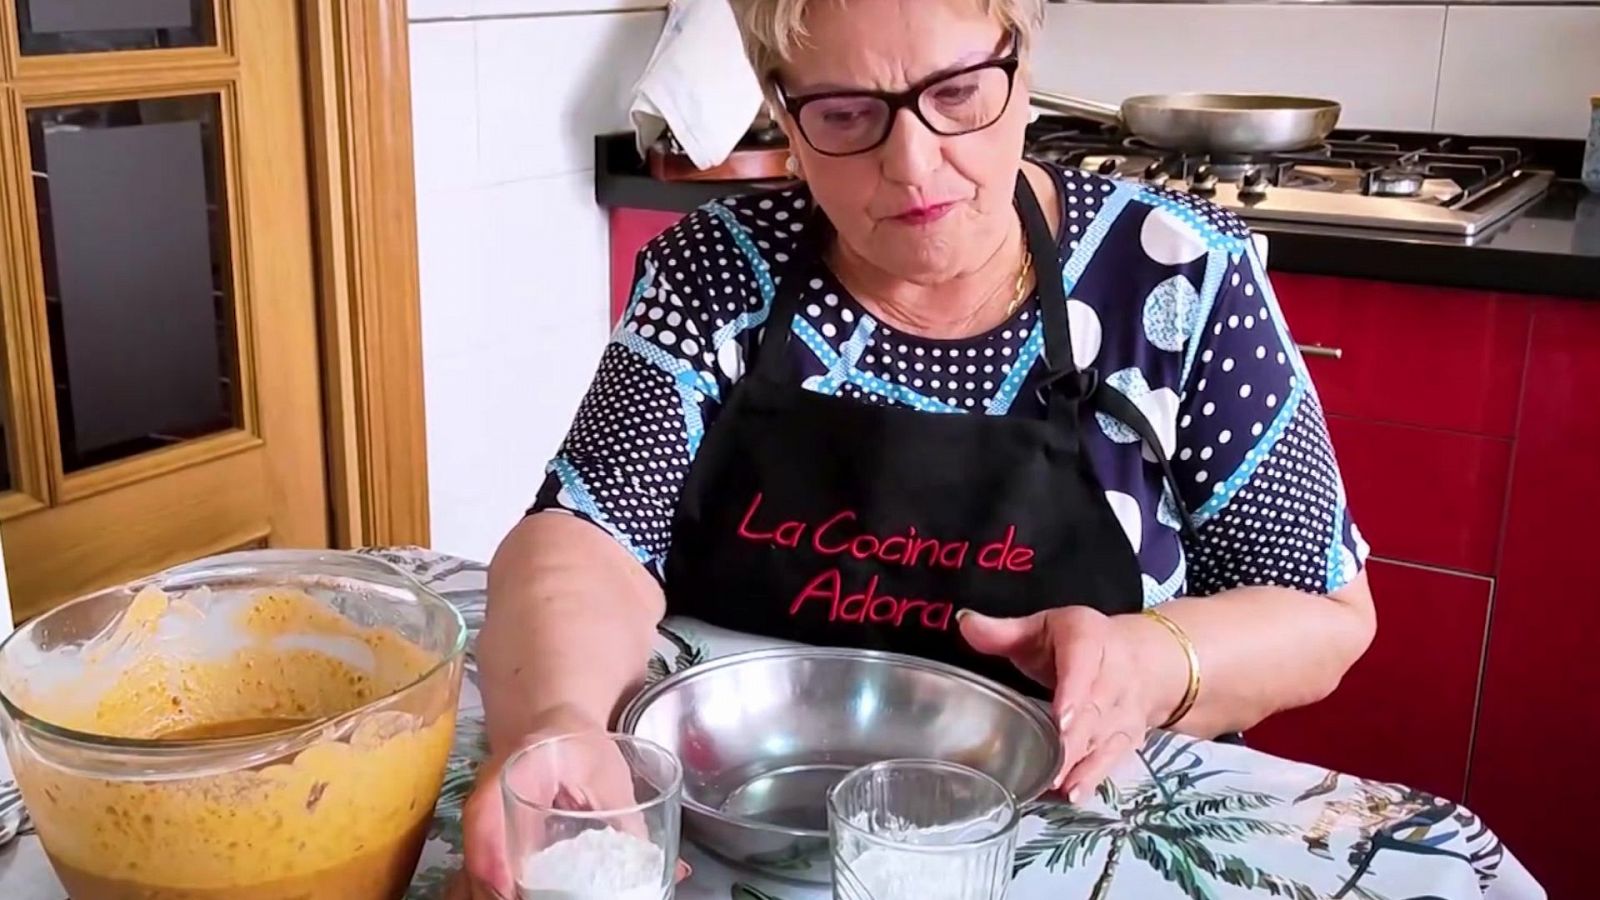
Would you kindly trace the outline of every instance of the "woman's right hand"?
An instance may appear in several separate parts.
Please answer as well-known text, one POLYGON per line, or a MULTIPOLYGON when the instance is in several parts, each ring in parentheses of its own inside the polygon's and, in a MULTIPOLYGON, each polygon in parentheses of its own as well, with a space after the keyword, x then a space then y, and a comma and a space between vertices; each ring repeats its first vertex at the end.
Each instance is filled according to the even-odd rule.
MULTIPOLYGON (((603 723, 566 706, 536 717, 532 730, 523 740, 486 760, 478 770, 473 790, 463 808, 462 827, 465 846, 465 867, 450 896, 452 900, 512 900, 516 895, 501 775, 508 760, 521 748, 548 738, 569 735, 592 735, 600 739, 606 732, 603 723)), ((632 776, 624 757, 608 741, 596 740, 592 758, 564 758, 559 780, 534 766, 520 767, 511 781, 519 796, 558 809, 620 809, 637 805, 632 776)), ((643 816, 635 814, 609 824, 647 838, 643 816)), ((676 878, 679 882, 689 875, 687 863, 677 862, 676 878)))
MULTIPOLYGON (((532 731, 519 743, 494 754, 479 767, 473 791, 464 805, 461 822, 465 848, 465 866, 451 900, 510 900, 516 896, 500 775, 508 759, 521 748, 544 739, 569 734, 604 734, 604 724, 563 706, 537 718, 532 731)), ((567 778, 568 783, 518 784, 520 794, 531 790, 543 795, 530 798, 554 804, 559 791, 576 798, 591 798, 592 805, 631 806, 631 785, 621 759, 596 760, 584 777, 567 778), (609 802, 612 797, 630 797, 614 805, 609 802), (623 766, 619 776, 616 766, 623 766)))

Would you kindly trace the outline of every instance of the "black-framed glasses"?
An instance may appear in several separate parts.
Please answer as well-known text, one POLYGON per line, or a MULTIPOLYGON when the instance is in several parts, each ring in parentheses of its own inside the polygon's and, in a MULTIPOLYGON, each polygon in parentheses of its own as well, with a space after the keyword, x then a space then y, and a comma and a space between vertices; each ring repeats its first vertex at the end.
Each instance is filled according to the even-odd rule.
POLYGON ((990 127, 1002 117, 1009 105, 1019 64, 1019 36, 1013 31, 1009 36, 1010 50, 1003 56, 957 70, 939 73, 897 93, 865 90, 825 92, 790 98, 779 84, 776 93, 808 144, 820 154, 837 157, 866 153, 882 145, 888 138, 901 109, 909 109, 930 131, 943 136, 960 136, 990 127))

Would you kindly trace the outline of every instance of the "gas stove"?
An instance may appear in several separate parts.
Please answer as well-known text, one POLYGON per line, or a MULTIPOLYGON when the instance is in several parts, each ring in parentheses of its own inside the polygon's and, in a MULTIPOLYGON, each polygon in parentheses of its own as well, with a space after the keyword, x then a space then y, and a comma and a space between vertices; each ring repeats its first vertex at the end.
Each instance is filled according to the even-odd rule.
POLYGON ((1201 196, 1250 220, 1351 226, 1476 237, 1508 219, 1547 190, 1555 176, 1548 169, 1534 168, 1522 148, 1498 142, 1429 134, 1336 131, 1325 143, 1305 150, 1237 156, 1206 155, 1160 149, 1099 124, 1073 118, 1047 115, 1030 125, 1028 147, 1033 157, 1122 179, 1135 180, 1201 196))

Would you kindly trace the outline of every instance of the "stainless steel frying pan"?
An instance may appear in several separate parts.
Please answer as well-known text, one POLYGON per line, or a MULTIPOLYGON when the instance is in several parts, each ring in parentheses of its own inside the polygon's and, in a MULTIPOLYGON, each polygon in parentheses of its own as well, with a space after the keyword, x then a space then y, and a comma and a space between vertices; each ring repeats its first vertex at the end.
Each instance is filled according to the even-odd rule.
POLYGON ((1114 125, 1159 148, 1204 153, 1257 153, 1299 150, 1321 143, 1335 127, 1342 108, 1336 101, 1312 98, 1267 95, 1190 93, 1135 96, 1117 106, 1044 91, 1030 92, 1031 104, 1045 110, 1079 116, 1114 125))

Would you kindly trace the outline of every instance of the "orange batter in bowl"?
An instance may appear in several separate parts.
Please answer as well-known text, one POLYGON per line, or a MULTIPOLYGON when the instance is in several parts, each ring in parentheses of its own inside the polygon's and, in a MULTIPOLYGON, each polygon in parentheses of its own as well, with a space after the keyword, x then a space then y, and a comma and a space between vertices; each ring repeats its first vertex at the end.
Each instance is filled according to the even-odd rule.
POLYGON ((452 736, 460 670, 459 655, 447 662, 388 627, 363 627, 318 599, 298 591, 273 589, 228 596, 220 594, 174 599, 149 589, 131 601, 114 630, 74 657, 76 673, 40 667, 35 678, 3 686, 16 705, 49 725, 113 739, 91 749, 93 765, 72 766, 73 746, 58 746, 46 731, 10 746, 20 786, 57 873, 75 900, 391 900, 404 894, 435 805, 452 736), (118 739, 134 739, 126 772, 117 772, 118 739), (171 756, 152 773, 151 754, 171 756))

